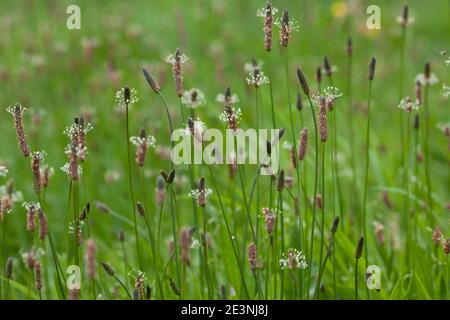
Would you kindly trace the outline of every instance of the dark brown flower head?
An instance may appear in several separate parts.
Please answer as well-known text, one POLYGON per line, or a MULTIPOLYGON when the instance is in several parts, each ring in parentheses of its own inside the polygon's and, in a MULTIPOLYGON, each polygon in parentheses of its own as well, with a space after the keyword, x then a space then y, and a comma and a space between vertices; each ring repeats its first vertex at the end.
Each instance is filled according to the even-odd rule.
POLYGON ((155 93, 159 93, 160 91, 160 85, 146 68, 142 68, 142 70, 144 77, 151 88, 155 93))
POLYGON ((293 144, 290 150, 290 157, 292 165, 295 168, 297 168, 297 159, 296 150, 294 146, 293 144))
POLYGON ((108 275, 112 277, 115 276, 115 272, 108 263, 107 263, 103 261, 102 260, 101 264, 103 268, 107 273, 108 275))
POLYGON ((325 56, 324 59, 324 69, 327 76, 331 76, 332 74, 332 69, 331 65, 327 56, 325 56))
POLYGON ((303 103, 302 98, 300 93, 298 93, 296 97, 296 106, 297 110, 301 111, 303 108, 303 103))
POLYGON ((418 130, 420 126, 420 118, 419 113, 416 113, 414 118, 414 122, 413 127, 415 130, 418 130))
POLYGON ((347 54, 348 56, 352 56, 353 50, 352 38, 350 37, 348 37, 347 42, 347 54))
POLYGON ((310 93, 310 91, 309 86, 305 77, 301 69, 299 68, 297 68, 297 76, 299 80, 300 84, 305 95, 309 97, 310 93))
POLYGON ((38 209, 39 228, 39 236, 40 240, 44 241, 48 233, 48 225, 47 218, 45 214, 41 208, 38 209))
POLYGON ((6 260, 5 274, 5 278, 10 279, 12 278, 13 266, 14 262, 12 258, 13 257, 8 257, 7 262, 6 260))
POLYGON ((421 81, 416 81, 415 92, 415 94, 418 104, 420 104, 421 106, 422 102, 422 86, 420 82, 421 81))
POLYGON ((140 216, 145 217, 146 215, 145 209, 144 208, 141 202, 137 202, 136 205, 138 212, 140 216))
POLYGON ((278 192, 282 192, 284 190, 285 184, 285 173, 283 169, 281 169, 278 175, 277 182, 277 190, 278 192))
POLYGON ((23 123, 23 114, 28 110, 20 104, 18 103, 14 105, 16 106, 11 106, 6 110, 13 115, 14 121, 14 125, 16 132, 17 138, 19 142, 19 146, 24 156, 27 157, 31 154, 31 151, 27 141, 27 137, 24 130, 23 123))
POLYGON ((306 127, 302 129, 300 136, 300 138, 298 150, 298 158, 300 161, 304 160, 307 151, 308 139, 308 130, 306 127))
POLYGON ((131 99, 131 95, 130 90, 128 86, 127 86, 125 87, 124 88, 124 101, 127 105, 129 103, 131 99))
POLYGON ((336 217, 334 220, 330 231, 331 231, 332 234, 336 233, 337 230, 339 225, 339 217, 336 217))
POLYGON ((322 69, 321 67, 317 67, 316 72, 316 80, 319 86, 320 86, 322 79, 322 69))
POLYGON ((292 32, 290 23, 289 18, 289 13, 287 9, 284 9, 281 22, 280 41, 281 46, 286 47, 288 46, 291 32, 292 32))
POLYGON ((374 78, 375 73, 376 59, 373 57, 372 57, 370 62, 369 69, 369 73, 368 78, 371 82, 374 78))
POLYGON ((431 65, 429 62, 425 64, 425 71, 424 73, 425 77, 427 80, 430 79, 431 73, 431 65))
POLYGON ((180 288, 178 286, 171 277, 169 280, 169 283, 173 293, 178 296, 182 295, 181 294, 180 288))
POLYGON ((357 259, 361 258, 363 249, 364 241, 364 237, 360 237, 360 239, 359 239, 355 253, 355 258, 357 259))
POLYGON ((41 193, 42 189, 41 178, 41 162, 44 158, 45 156, 45 152, 33 152, 32 154, 31 165, 33 177, 33 185, 35 193, 37 194, 41 193))

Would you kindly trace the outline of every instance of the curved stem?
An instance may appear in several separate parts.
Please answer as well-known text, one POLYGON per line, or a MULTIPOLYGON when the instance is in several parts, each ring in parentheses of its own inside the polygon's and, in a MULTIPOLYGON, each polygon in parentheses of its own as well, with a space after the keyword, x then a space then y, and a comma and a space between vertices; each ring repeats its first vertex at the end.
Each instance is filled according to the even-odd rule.
POLYGON ((129 125, 129 107, 127 102, 126 104, 126 129, 127 149, 127 153, 128 175, 129 187, 131 198, 132 213, 133 217, 134 229, 136 243, 137 257, 139 268, 142 270, 141 254, 140 253, 139 239, 137 227, 136 210, 135 205, 136 205, 133 187, 133 184, 131 168, 131 159, 129 125))

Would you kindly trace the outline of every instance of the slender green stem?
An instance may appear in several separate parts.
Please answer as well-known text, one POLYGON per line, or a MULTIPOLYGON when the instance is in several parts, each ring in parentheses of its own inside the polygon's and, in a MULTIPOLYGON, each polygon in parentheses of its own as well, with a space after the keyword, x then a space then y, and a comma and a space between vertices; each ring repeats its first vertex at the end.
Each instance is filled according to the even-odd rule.
MULTIPOLYGON (((324 141, 322 144, 322 166, 321 170, 322 180, 322 190, 321 194, 322 198, 321 219, 321 228, 320 226, 321 232, 320 250, 319 261, 319 275, 320 273, 320 269, 322 264, 323 256, 324 239, 325 215, 325 202, 326 204, 325 197, 325 160, 326 162, 325 155, 325 148, 326 144, 324 141)), ((320 281, 320 277, 318 277, 318 281, 320 281)), ((320 286, 320 282, 316 285, 320 286)))
POLYGON ((242 283, 245 291, 246 297, 248 300, 249 296, 249 295, 247 287, 245 280, 244 273, 242 268, 242 264, 239 258, 239 256, 235 243, 233 239, 234 239, 228 219, 223 204, 215 177, 210 166, 208 166, 212 180, 214 188, 218 198, 220 207, 227 231, 228 236, 233 248, 233 251, 238 265, 242 283))
POLYGON ((354 273, 355 281, 355 300, 358 300, 358 260, 360 259, 355 259, 355 271, 354 269, 355 275, 354 273))
MULTIPOLYGON (((347 83, 348 112, 349 126, 350 131, 349 135, 350 149, 351 152, 350 159, 352 174, 352 188, 353 196, 351 197, 353 200, 353 212, 358 212, 358 201, 357 174, 357 166, 358 162, 354 159, 356 158, 354 135, 354 121, 353 98, 352 84, 353 76, 353 62, 352 55, 348 55, 347 83)), ((343 214, 340 218, 341 224, 345 229, 344 216, 343 214)))
POLYGON ((78 181, 74 180, 73 182, 72 189, 73 194, 72 198, 73 204, 73 222, 75 227, 75 231, 73 232, 74 240, 73 244, 74 246, 74 264, 78 266, 79 266, 79 245, 78 236, 79 232, 81 232, 80 228, 81 228, 78 216, 79 212, 78 213, 79 205, 79 186, 78 181))
POLYGON ((315 136, 315 178, 314 183, 313 206, 313 210, 311 230, 310 241, 309 272, 308 279, 308 284, 305 291, 307 298, 309 297, 309 288, 311 280, 311 273, 313 257, 314 241, 314 236, 316 220, 316 212, 317 204, 316 200, 318 187, 318 182, 319 160, 319 138, 318 133, 316 116, 315 114, 313 105, 310 96, 308 96, 311 111, 313 119, 315 136))
MULTIPOLYGON (((284 253, 285 251, 285 243, 284 216, 282 192, 281 190, 278 194, 279 210, 280 217, 281 233, 281 252, 284 253)), ((281 283, 280 294, 280 298, 283 299, 284 295, 284 271, 282 268, 281 273, 281 283)))
POLYGON ((134 300, 133 299, 130 293, 125 285, 118 277, 114 275, 115 276, 113 276, 116 281, 120 284, 125 291, 130 300, 134 300))
POLYGON ((433 211, 432 192, 431 180, 430 175, 430 158, 429 137, 430 123, 429 100, 429 84, 427 83, 425 87, 424 96, 424 108, 425 120, 424 126, 425 132, 424 136, 425 166, 425 174, 427 189, 427 197, 428 205, 427 207, 428 217, 431 224, 434 220, 432 215, 433 211))
POLYGON ((140 251, 139 238, 137 224, 135 203, 135 198, 133 186, 133 182, 131 166, 131 154, 129 126, 129 107, 127 102, 126 104, 126 131, 127 153, 128 175, 129 189, 131 198, 132 214, 133 218, 134 230, 136 246, 136 252, 139 268, 142 270, 141 252, 140 251))
POLYGON ((246 194, 245 192, 244 181, 241 170, 241 166, 239 165, 238 164, 238 169, 241 187, 241 190, 244 202, 248 220, 250 228, 252 234, 252 238, 255 243, 256 243, 256 234, 253 225, 251 217, 250 210, 247 200, 246 194))
POLYGON ((205 276, 207 284, 208 295, 209 299, 213 299, 212 287, 211 287, 209 270, 208 261, 208 242, 207 223, 206 210, 203 206, 202 210, 203 230, 202 241, 203 253, 204 257, 203 262, 204 266, 205 276))
POLYGON ((372 82, 370 79, 369 84, 368 102, 367 111, 367 115, 366 138, 366 147, 365 172, 364 185, 363 206, 362 219, 363 235, 365 240, 364 243, 365 249, 364 249, 366 268, 368 264, 367 244, 368 240, 366 231, 367 227, 366 225, 367 213, 367 207, 368 185, 369 168, 370 160, 370 124, 371 124, 370 120, 371 112, 370 108, 371 100, 372 82))

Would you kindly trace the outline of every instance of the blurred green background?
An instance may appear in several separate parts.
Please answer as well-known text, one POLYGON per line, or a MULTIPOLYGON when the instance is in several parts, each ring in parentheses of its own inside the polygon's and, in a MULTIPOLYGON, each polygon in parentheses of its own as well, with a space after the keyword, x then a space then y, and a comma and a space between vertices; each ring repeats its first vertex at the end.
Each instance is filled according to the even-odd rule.
MULTIPOLYGON (((190 58, 184 69, 185 88, 198 87, 206 94, 207 104, 197 112, 208 126, 224 128, 217 118, 223 107, 215 101, 215 96, 229 85, 240 98, 239 106, 244 114, 243 128, 253 124, 254 93, 245 81, 244 64, 254 58, 264 61, 264 68, 271 73, 278 122, 289 128, 283 56, 277 43, 278 35, 274 31, 274 50, 268 55, 263 48, 262 19, 256 16, 256 10, 264 5, 265 1, 199 1, 51 1, 1 0, 0 5, 0 106, 5 109, 18 101, 33 111, 26 117, 25 126, 33 150, 45 150, 48 154, 45 162, 55 168, 55 174, 46 194, 51 227, 60 241, 57 246, 62 252, 66 245, 68 180, 59 168, 67 161, 64 151, 68 138, 62 133, 76 115, 83 114, 91 119, 94 128, 88 135, 89 156, 84 168, 83 198, 90 201, 99 200, 128 217, 129 207, 126 176, 126 151, 123 114, 117 110, 114 99, 117 89, 126 85, 137 89, 140 100, 131 110, 131 133, 136 136, 142 126, 155 135, 159 145, 169 146, 166 120, 160 100, 148 87, 141 73, 141 66, 147 66, 159 80, 177 125, 180 120, 170 67, 163 59, 178 47, 190 58), (81 30, 66 29, 66 7, 76 3, 81 9, 81 30)), ((376 187, 399 186, 398 169, 400 143, 398 139, 398 76, 401 27, 396 21, 405 3, 416 20, 407 30, 405 94, 414 95, 414 77, 423 70, 425 62, 431 62, 433 70, 441 82, 431 88, 430 103, 432 114, 432 172, 441 221, 448 230, 446 204, 450 199, 450 179, 448 168, 447 138, 437 129, 437 124, 450 121, 449 103, 441 95, 442 82, 450 81, 441 51, 450 49, 450 1, 272 1, 278 9, 287 8, 300 25, 299 33, 294 31, 289 49, 292 102, 299 89, 295 73, 296 66, 302 67, 312 87, 316 89, 315 72, 326 54, 338 69, 334 77, 337 87, 346 90, 346 39, 351 35, 354 46, 354 110, 357 124, 355 132, 349 132, 345 116, 339 117, 339 127, 344 137, 339 141, 342 176, 349 177, 349 147, 345 137, 353 134, 357 142, 358 171, 362 171, 365 122, 364 108, 367 95, 367 69, 371 56, 377 57, 377 68, 373 91, 373 112, 371 185, 376 187), (381 9, 381 30, 368 30, 366 26, 366 7, 376 3, 381 9)), ((18 149, 11 115, 0 111, 0 163, 9 166, 9 174, 26 200, 33 199, 29 160, 24 160, 18 149)), ((26 238, 24 211, 17 208, 7 233, 7 253, 12 254, 27 246, 19 240, 26 238)), ((156 186, 156 177, 161 169, 169 170, 170 164, 154 151, 150 151, 146 169, 147 190, 150 196, 156 186)), ((99 214, 94 216, 96 239, 111 239, 120 227, 124 227, 120 220, 99 214)), ((370 192, 369 205, 375 217, 385 215, 385 210, 375 189, 370 192)), ((100 255, 113 256, 116 243, 98 241, 100 255)), ((266 112, 265 125, 270 125, 269 90, 262 88, 262 103, 266 112)), ((180 207, 187 202, 187 184, 180 182, 180 207)), ((183 224, 191 224, 189 211, 180 215, 183 224)), ((401 198, 393 192, 392 197, 395 204, 401 198)), ((282 157, 287 164, 289 154, 287 150, 282 157)), ((180 177, 188 171, 180 169, 180 177)))

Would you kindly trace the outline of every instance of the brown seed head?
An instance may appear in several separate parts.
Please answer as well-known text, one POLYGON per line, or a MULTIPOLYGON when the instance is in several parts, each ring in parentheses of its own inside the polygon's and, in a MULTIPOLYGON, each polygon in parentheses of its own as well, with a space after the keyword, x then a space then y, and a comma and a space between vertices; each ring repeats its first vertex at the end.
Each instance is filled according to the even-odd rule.
POLYGON ((39 227, 39 236, 40 240, 44 241, 48 233, 48 225, 47 218, 45 214, 41 208, 38 209, 39 227))
POLYGON ((177 285, 171 277, 169 280, 169 283, 172 290, 175 295, 180 296, 181 294, 180 288, 177 285))
POLYGON ((348 37, 347 42, 347 54, 348 56, 352 56, 353 51, 352 38, 350 37, 348 37))
POLYGON ((146 215, 145 209, 144 208, 141 202, 137 202, 136 204, 138 212, 140 216, 145 217, 146 215))
POLYGON ((375 73, 376 59, 373 57, 372 57, 370 62, 369 69, 369 73, 368 78, 371 82, 374 78, 375 73))
POLYGON ((426 63, 425 68, 425 73, 424 71, 425 77, 428 80, 430 78, 431 72, 431 65, 428 61, 428 63, 426 63))
POLYGON ((305 95, 309 97, 310 93, 310 90, 306 79, 301 69, 299 68, 297 68, 297 76, 299 80, 301 86, 305 95))
POLYGON ((287 9, 284 9, 281 23, 280 40, 280 42, 281 46, 286 47, 288 46, 291 32, 289 22, 289 13, 287 9))
POLYGON ((301 111, 303 108, 303 103, 302 98, 300 93, 298 93, 296 99, 296 106, 297 110, 301 111))
POLYGON ((336 217, 334 220, 330 231, 331 231, 332 234, 335 234, 338 228, 339 224, 339 217, 336 217))
POLYGON ((285 184, 285 173, 283 169, 281 169, 278 176, 277 181, 277 190, 278 192, 282 192, 284 190, 285 184))
POLYGON ((5 271, 5 278, 10 279, 12 278, 13 266, 14 263, 12 257, 8 257, 6 264, 5 271))
POLYGON ((27 157, 31 154, 31 151, 27 141, 27 137, 24 130, 23 123, 23 115, 26 110, 21 104, 17 103, 15 106, 10 109, 7 110, 12 113, 14 120, 14 125, 16 132, 17 137, 19 142, 19 146, 24 156, 27 157))
POLYGON ((145 78, 147 82, 151 88, 154 92, 159 94, 160 90, 160 86, 159 84, 146 68, 142 68, 142 71, 145 78))
POLYGON ((110 265, 103 261, 102 260, 101 264, 103 268, 107 273, 108 275, 113 277, 114 275, 115 277, 115 272, 111 267, 110 265))
POLYGON ((325 56, 324 59, 324 66, 325 72, 327 76, 331 76, 332 74, 332 69, 331 65, 327 56, 325 56))
POLYGON ((360 237, 360 239, 359 239, 355 253, 355 258, 357 259, 361 258, 362 254, 364 241, 364 237, 360 237))

